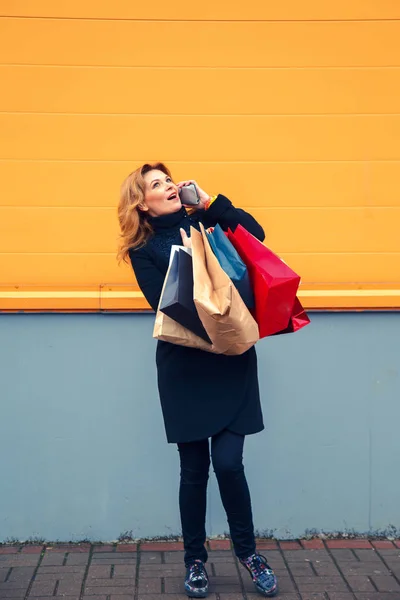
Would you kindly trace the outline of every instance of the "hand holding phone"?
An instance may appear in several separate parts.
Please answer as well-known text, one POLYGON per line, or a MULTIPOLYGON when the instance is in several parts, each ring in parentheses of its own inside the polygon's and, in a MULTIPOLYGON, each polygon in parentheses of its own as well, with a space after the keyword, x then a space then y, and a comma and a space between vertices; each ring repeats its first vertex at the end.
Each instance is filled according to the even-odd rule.
POLYGON ((182 204, 186 206, 197 206, 200 202, 200 197, 195 186, 192 182, 191 184, 185 185, 179 188, 179 194, 182 204))
POLYGON ((182 181, 177 184, 182 204, 188 206, 194 206, 198 209, 204 209, 207 203, 210 199, 210 196, 202 189, 198 185, 195 180, 189 180, 185 181, 182 181))

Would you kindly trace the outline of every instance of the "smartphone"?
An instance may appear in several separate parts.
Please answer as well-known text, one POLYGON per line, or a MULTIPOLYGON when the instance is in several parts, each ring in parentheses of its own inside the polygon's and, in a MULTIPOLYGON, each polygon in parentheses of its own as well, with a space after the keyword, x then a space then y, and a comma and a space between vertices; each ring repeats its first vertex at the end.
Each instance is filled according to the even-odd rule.
POLYGON ((189 184, 179 189, 179 193, 180 199, 183 205, 190 206, 194 206, 200 204, 200 198, 195 185, 193 184, 189 184))

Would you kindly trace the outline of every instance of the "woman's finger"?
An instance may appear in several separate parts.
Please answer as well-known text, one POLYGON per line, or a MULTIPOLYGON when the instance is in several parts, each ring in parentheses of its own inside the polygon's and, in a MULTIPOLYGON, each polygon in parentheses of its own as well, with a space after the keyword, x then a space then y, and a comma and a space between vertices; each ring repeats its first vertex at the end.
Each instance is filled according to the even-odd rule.
POLYGON ((179 188, 186 186, 190 184, 193 184, 197 186, 196 182, 193 180, 185 180, 187 181, 182 181, 176 184, 179 188))
POLYGON ((187 235, 184 229, 180 227, 180 231, 183 245, 188 248, 192 247, 191 246, 191 240, 187 235))

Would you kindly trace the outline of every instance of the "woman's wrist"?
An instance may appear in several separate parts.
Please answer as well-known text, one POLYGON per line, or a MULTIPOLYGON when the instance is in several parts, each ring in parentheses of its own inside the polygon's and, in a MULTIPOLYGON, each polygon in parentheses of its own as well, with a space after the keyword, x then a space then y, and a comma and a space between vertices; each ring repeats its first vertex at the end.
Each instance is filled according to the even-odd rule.
POLYGON ((213 195, 215 196, 209 196, 209 199, 205 202, 204 207, 205 210, 208 210, 209 208, 216 199, 217 197, 217 195, 213 195))

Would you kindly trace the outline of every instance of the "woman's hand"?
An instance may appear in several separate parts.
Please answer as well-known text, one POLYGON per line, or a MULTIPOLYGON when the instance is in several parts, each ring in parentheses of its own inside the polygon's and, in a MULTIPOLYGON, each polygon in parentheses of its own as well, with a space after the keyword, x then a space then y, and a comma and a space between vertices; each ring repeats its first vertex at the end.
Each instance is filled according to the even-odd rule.
POLYGON ((186 185, 193 184, 194 184, 196 188, 200 198, 200 200, 199 204, 194 206, 194 207, 191 206, 190 208, 200 209, 204 209, 206 204, 210 199, 210 196, 203 190, 202 190, 194 180, 185 180, 187 181, 182 181, 178 183, 177 182, 177 187, 180 189, 186 185))
POLYGON ((188 237, 184 229, 182 228, 180 228, 181 238, 182 236, 182 242, 183 246, 187 248, 191 248, 192 247, 192 243, 191 238, 188 237))

